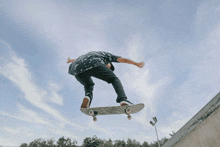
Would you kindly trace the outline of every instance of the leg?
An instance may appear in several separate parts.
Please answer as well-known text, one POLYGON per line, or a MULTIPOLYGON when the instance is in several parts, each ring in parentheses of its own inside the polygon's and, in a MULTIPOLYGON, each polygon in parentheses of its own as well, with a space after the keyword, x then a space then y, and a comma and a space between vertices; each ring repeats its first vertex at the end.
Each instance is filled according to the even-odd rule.
POLYGON ((117 93, 117 97, 116 102, 119 103, 122 101, 127 99, 127 98, 124 91, 123 87, 118 77, 105 65, 100 65, 102 66, 99 66, 90 70, 90 75, 97 78, 105 81, 112 84, 116 93, 117 93))
POLYGON ((84 86, 85 96, 90 98, 89 105, 89 107, 93 98, 93 94, 94 84, 93 80, 91 78, 91 76, 90 76, 85 73, 81 73, 81 74, 75 76, 76 79, 84 86))

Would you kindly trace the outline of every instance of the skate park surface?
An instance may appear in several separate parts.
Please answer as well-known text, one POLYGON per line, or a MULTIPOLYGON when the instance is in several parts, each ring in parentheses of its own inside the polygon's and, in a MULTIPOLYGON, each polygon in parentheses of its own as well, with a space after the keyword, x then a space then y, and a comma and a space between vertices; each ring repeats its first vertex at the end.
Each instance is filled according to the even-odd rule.
POLYGON ((177 132, 161 147, 220 147, 220 97, 220 93, 219 93, 207 104, 194 116, 177 132))

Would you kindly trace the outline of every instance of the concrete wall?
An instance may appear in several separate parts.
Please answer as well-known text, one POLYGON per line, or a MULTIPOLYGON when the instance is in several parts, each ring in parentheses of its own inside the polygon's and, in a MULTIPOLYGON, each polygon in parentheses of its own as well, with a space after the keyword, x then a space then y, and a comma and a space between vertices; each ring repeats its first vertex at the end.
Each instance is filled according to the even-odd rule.
POLYGON ((217 95, 206 105, 191 119, 171 138, 161 147, 220 147, 220 93, 217 95))
POLYGON ((206 119, 200 124, 197 126, 196 126, 194 130, 189 133, 176 144, 175 143, 174 147, 220 147, 220 107, 214 112, 206 119))

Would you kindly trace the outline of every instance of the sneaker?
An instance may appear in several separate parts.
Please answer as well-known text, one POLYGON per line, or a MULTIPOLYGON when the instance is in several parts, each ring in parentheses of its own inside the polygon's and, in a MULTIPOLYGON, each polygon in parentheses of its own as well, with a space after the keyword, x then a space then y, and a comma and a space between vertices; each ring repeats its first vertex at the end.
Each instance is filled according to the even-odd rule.
POLYGON ((134 105, 134 104, 127 100, 124 100, 120 102, 120 106, 130 105, 134 105))
POLYGON ((90 100, 91 99, 87 96, 85 96, 82 103, 81 108, 89 108, 90 100))

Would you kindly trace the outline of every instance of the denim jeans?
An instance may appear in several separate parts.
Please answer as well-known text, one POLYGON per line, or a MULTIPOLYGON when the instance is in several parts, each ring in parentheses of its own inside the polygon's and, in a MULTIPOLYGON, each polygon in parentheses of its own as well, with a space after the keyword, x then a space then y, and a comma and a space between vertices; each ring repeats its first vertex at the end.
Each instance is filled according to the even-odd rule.
POLYGON ((117 93, 117 97, 116 102, 119 103, 122 101, 127 99, 127 98, 124 91, 123 87, 119 79, 107 66, 103 64, 99 66, 86 71, 75 76, 76 79, 83 85, 84 85, 85 96, 89 96, 90 98, 90 105, 93 98, 93 93, 94 83, 91 77, 94 77, 107 82, 107 83, 112 84, 116 93, 117 93))

